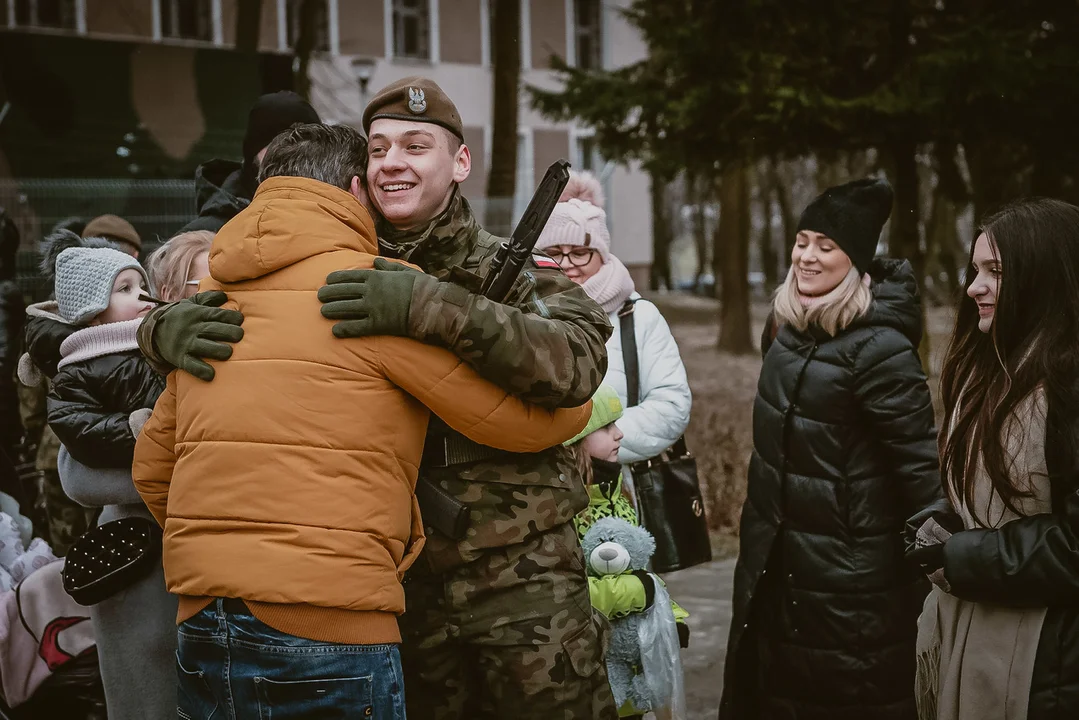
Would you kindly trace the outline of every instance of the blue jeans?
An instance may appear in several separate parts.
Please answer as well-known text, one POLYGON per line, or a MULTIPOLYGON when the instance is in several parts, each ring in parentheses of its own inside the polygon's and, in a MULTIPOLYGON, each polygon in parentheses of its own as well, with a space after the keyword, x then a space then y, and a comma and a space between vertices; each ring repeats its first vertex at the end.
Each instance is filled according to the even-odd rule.
POLYGON ((371 718, 375 720, 405 720, 404 686, 397 645, 345 645, 312 641, 276 631, 248 613, 226 613, 222 599, 216 602, 178 626, 177 670, 179 679, 178 717, 182 720, 289 720, 303 718, 371 718))

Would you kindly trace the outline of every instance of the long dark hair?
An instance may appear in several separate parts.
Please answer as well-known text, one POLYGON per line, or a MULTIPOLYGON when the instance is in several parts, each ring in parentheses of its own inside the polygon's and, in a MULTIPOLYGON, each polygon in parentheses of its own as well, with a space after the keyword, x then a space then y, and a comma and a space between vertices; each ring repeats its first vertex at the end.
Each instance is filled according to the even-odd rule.
MULTIPOLYGON (((1004 435, 1006 424, 1018 405, 1039 387, 1043 388, 1050 406, 1065 417, 1074 417, 1078 405, 1075 385, 1079 377, 1079 207, 1051 199, 1028 199, 1009 206, 983 220, 975 239, 984 231, 993 244, 1002 269, 991 332, 979 332, 977 304, 964 295, 958 309, 953 336, 943 366, 941 382, 945 419, 940 441, 943 486, 972 508, 975 471, 980 459, 996 493, 1011 511, 1021 514, 1015 502, 1031 495, 1023 479, 1010 477, 1013 458, 1007 456, 1004 435)), ((975 275, 968 267, 965 291, 973 283, 975 275)))

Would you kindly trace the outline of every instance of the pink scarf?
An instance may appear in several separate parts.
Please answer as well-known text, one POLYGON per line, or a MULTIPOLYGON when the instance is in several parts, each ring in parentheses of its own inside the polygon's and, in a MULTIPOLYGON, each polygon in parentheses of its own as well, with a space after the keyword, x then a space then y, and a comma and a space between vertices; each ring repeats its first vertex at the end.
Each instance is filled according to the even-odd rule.
POLYGON ((627 268, 617 257, 609 254, 598 272, 584 282, 583 287, 587 295, 597 302, 608 314, 615 312, 623 306, 625 302, 635 291, 634 282, 627 268))

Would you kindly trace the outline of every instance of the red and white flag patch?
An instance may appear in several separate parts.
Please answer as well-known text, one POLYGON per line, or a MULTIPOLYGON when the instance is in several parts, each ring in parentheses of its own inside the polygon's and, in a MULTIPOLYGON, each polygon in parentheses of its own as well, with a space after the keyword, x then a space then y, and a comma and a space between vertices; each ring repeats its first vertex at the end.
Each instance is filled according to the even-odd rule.
POLYGON ((537 253, 532 256, 533 261, 538 267, 543 268, 561 269, 561 266, 554 260, 550 257, 544 254, 539 254, 537 253))

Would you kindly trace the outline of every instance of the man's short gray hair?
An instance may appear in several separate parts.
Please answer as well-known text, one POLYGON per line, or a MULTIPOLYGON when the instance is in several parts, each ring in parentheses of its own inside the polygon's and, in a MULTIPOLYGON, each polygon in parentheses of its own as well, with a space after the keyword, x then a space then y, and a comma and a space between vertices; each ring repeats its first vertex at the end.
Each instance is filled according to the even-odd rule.
POLYGON ((258 179, 260 183, 268 178, 282 176, 301 177, 317 180, 345 190, 350 190, 352 178, 357 176, 364 180, 367 166, 367 141, 358 131, 346 125, 297 124, 278 135, 269 145, 259 167, 258 179))

